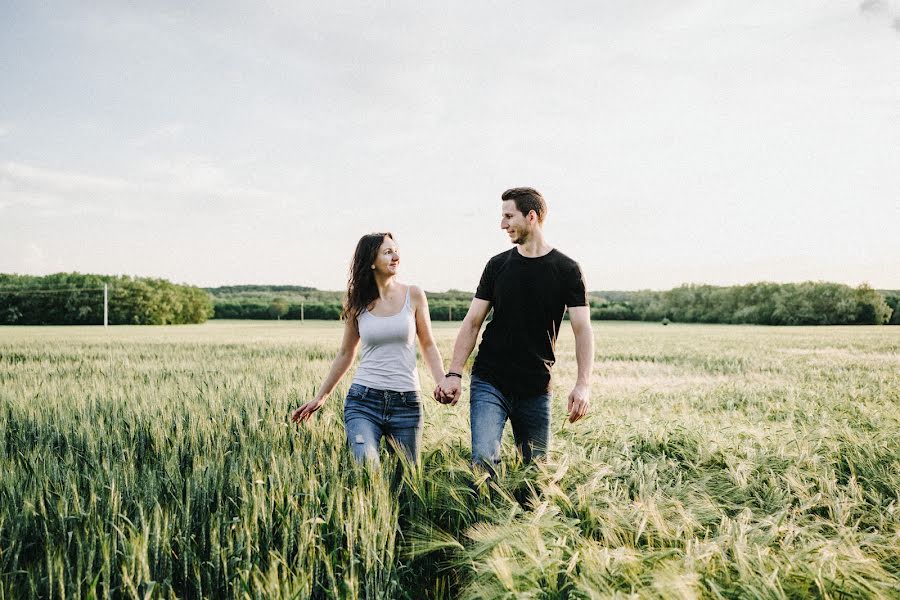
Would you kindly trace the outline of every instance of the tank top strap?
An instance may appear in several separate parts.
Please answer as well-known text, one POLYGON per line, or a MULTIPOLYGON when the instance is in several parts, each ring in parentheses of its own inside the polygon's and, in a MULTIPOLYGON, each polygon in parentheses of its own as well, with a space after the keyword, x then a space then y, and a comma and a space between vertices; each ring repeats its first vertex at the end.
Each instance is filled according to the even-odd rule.
POLYGON ((404 308, 410 309, 410 293, 411 285, 408 285, 407 288, 405 303, 404 308))

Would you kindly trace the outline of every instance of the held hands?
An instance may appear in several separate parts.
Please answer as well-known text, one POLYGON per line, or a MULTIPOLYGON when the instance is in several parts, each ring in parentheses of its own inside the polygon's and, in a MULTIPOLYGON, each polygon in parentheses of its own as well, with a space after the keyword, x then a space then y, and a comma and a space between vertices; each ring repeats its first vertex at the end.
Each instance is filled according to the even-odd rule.
POLYGON ((567 408, 567 412, 569 416, 569 422, 574 423, 583 417, 588 411, 590 405, 589 392, 589 387, 585 385, 576 385, 570 393, 568 397, 567 408))
POLYGON ((437 401, 443 404, 449 404, 455 406, 461 395, 461 378, 455 375, 445 376, 435 389, 434 396, 437 401))
POLYGON ((296 423, 300 423, 307 420, 325 404, 325 398, 320 399, 315 399, 308 402, 293 411, 291 415, 291 420, 296 423))

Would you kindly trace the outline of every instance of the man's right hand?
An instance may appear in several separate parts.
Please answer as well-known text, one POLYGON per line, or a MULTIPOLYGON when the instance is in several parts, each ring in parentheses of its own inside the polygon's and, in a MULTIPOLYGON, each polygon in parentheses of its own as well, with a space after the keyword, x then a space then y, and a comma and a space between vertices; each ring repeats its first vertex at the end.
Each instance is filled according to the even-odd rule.
POLYGON ((456 376, 445 376, 438 386, 438 400, 442 403, 454 406, 458 401, 461 394, 461 379, 456 376))

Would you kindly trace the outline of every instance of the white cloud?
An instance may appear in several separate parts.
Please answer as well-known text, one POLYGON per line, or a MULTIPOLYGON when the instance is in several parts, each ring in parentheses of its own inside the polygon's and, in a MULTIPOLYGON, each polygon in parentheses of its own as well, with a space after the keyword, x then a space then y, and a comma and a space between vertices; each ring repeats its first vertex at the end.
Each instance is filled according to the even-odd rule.
POLYGON ((114 177, 45 168, 18 162, 8 162, 0 165, 0 187, 4 200, 0 207, 6 210, 18 210, 35 217, 48 218, 82 215, 102 215, 106 218, 136 220, 179 215, 215 218, 237 212, 244 213, 270 209, 274 206, 283 209, 288 208, 287 198, 291 195, 246 185, 229 173, 228 169, 210 157, 195 155, 181 155, 146 161, 131 178, 114 177))
POLYGON ((103 212, 101 205, 104 199, 111 199, 121 197, 129 191, 129 182, 122 179, 96 176, 65 170, 57 170, 34 166, 18 162, 6 162, 0 166, 0 187, 6 200, 6 209, 28 214, 41 218, 49 218, 70 216, 82 214, 99 214, 103 212))
POLYGON ((127 186, 127 182, 122 179, 88 175, 71 171, 49 169, 16 162, 6 162, 0 168, 0 176, 13 181, 32 184, 40 188, 56 191, 103 190, 120 190, 127 186))
POLYGON ((158 127, 137 138, 133 141, 133 145, 138 148, 142 148, 159 144, 175 141, 180 138, 185 129, 184 123, 176 122, 158 127))

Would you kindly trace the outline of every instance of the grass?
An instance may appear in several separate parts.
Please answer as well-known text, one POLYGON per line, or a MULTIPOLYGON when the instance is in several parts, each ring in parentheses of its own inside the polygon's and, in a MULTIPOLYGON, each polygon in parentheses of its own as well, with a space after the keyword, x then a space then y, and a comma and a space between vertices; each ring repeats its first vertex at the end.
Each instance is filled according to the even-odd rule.
MULTIPOLYGON (((346 377, 310 428, 288 425, 287 414, 316 390, 337 348, 341 330, 333 323, 212 322, 201 326, 86 328, 0 328, 0 599, 28 597, 399 598, 897 598, 900 583, 900 327, 784 328, 703 325, 595 324, 597 343, 592 412, 574 426, 564 422, 564 398, 575 377, 574 343, 567 328, 559 339, 553 452, 545 463, 528 467, 517 462, 509 439, 498 480, 486 481, 469 468, 467 394, 456 409, 426 401, 423 462, 415 469, 386 460, 380 470, 355 466, 342 438, 341 401, 350 380, 346 377)), ((446 358, 456 332, 453 324, 439 324, 435 333, 446 358)))

